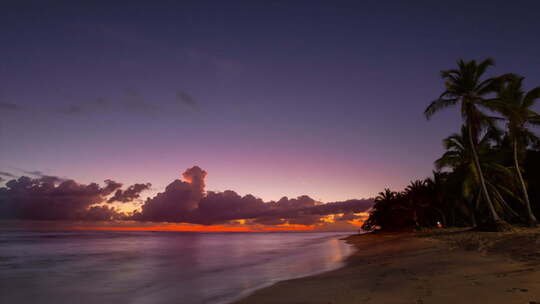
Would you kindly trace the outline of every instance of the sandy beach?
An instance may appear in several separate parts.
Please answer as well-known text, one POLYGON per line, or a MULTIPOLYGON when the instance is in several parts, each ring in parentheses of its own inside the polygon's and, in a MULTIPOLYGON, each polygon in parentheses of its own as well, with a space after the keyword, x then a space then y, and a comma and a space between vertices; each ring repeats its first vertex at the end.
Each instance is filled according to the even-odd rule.
POLYGON ((350 236, 346 240, 358 249, 347 261, 346 266, 337 270, 303 278, 280 282, 267 288, 259 290, 236 303, 240 304, 253 303, 397 303, 435 303, 439 304, 462 303, 497 303, 512 304, 540 303, 540 229, 521 229, 516 232, 506 233, 472 232, 460 230, 439 230, 417 233, 380 233, 350 236))

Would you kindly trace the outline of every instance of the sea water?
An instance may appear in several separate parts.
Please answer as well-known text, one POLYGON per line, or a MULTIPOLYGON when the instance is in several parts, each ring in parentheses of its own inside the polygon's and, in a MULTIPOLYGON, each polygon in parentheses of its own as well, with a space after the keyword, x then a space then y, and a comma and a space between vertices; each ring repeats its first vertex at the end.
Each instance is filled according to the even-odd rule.
POLYGON ((187 232, 104 232, 100 231, 40 232, 5 232, 0 232, 0 303, 53 303, 57 304, 114 303, 148 304, 175 303, 226 303, 244 296, 256 289, 270 285, 278 281, 305 276, 338 268, 353 249, 341 239, 348 233, 324 232, 217 233, 187 232))

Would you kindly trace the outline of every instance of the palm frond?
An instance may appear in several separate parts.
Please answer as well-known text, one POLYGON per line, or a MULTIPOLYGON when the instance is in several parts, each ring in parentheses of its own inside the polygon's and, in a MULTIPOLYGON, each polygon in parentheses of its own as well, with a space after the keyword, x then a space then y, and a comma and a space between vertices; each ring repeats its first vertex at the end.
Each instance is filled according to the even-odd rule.
POLYGON ((478 64, 477 71, 477 75, 481 76, 482 75, 483 75, 488 67, 493 66, 495 65, 495 61, 490 57, 488 57, 478 64))
POLYGON ((527 92, 523 100, 523 107, 528 108, 530 108, 539 98, 540 100, 540 87, 537 87, 527 92))
POLYGON ((458 98, 447 99, 443 99, 439 98, 439 99, 432 101, 430 105, 425 109, 424 114, 428 120, 429 119, 434 115, 432 114, 434 114, 440 110, 454 105, 458 102, 458 98))

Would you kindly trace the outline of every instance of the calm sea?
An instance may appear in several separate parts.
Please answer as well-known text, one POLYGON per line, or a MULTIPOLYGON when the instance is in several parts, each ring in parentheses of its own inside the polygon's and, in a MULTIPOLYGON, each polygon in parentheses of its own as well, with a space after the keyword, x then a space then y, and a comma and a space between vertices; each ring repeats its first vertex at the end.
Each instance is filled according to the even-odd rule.
POLYGON ((340 267, 352 250, 349 246, 339 239, 348 233, 323 232, 319 233, 210 233, 188 232, 0 232, 0 303, 129 303, 133 304, 188 303, 226 303, 246 295, 255 289, 267 286, 277 281, 299 277, 340 267))

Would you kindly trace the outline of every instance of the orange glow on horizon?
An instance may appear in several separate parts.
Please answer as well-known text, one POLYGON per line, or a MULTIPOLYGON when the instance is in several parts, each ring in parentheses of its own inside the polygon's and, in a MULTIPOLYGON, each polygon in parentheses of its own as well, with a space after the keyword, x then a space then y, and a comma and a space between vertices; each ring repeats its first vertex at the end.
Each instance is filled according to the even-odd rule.
POLYGON ((197 232, 259 232, 282 231, 307 231, 316 229, 314 225, 288 225, 290 224, 273 226, 236 226, 214 225, 209 226, 201 225, 177 224, 173 225, 137 226, 72 226, 68 229, 75 230, 108 231, 174 231, 197 232))

